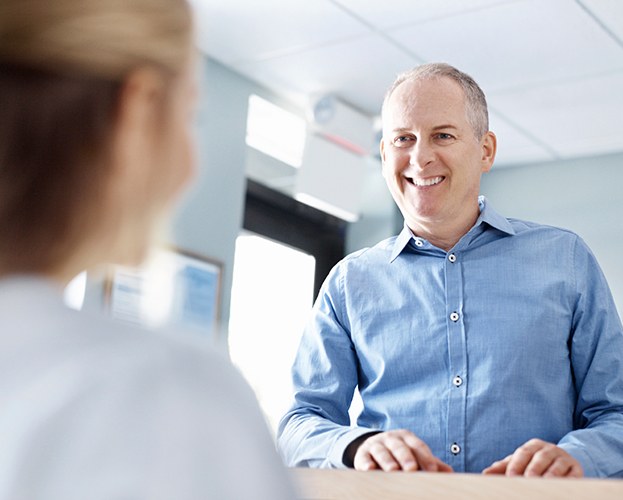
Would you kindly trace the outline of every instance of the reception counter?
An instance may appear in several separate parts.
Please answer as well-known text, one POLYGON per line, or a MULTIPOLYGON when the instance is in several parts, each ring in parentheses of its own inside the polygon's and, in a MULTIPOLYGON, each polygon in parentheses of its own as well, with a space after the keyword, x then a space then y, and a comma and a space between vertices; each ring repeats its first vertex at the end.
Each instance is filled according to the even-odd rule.
POLYGON ((393 472, 389 473, 380 471, 360 472, 349 470, 306 469, 293 469, 294 478, 299 487, 301 500, 353 500, 436 499, 469 500, 553 499, 568 500, 582 499, 591 500, 623 500, 623 480, 615 479, 553 479, 531 478, 509 478, 498 476, 485 476, 477 474, 446 474, 393 472))

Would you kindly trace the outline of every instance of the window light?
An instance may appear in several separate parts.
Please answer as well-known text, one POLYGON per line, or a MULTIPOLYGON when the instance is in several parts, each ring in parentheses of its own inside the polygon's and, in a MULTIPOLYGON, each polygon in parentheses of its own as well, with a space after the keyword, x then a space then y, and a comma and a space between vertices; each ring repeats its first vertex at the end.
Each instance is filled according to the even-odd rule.
POLYGON ((249 100, 246 141, 247 145, 292 166, 297 168, 301 166, 306 134, 306 124, 305 120, 256 95, 250 95, 249 100))

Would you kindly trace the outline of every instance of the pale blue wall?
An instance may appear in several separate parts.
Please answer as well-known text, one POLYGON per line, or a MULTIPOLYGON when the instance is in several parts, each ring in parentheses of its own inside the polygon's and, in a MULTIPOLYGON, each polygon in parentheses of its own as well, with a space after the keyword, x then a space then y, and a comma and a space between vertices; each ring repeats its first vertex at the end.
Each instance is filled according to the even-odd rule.
POLYGON ((287 108, 289 104, 261 86, 211 59, 203 58, 200 65, 200 99, 197 119, 198 177, 179 209, 173 224, 174 243, 182 248, 223 262, 222 300, 220 309, 221 323, 218 339, 224 344, 227 338, 235 247, 235 241, 242 228, 243 221, 248 149, 245 143, 248 102, 250 94, 257 94, 287 108))
POLYGON ((201 92, 197 117, 198 173, 195 183, 187 194, 174 221, 173 230, 175 244, 184 249, 216 259, 223 264, 220 340, 225 340, 225 328, 228 322, 235 242, 241 227, 244 207, 246 146, 245 141, 248 96, 252 89, 251 83, 214 61, 203 59, 200 69, 201 92))
POLYGON ((567 228, 579 234, 593 250, 610 284, 620 315, 623 311, 623 268, 621 257, 623 246, 623 153, 603 156, 535 164, 509 168, 495 168, 483 177, 481 191, 503 215, 567 228))

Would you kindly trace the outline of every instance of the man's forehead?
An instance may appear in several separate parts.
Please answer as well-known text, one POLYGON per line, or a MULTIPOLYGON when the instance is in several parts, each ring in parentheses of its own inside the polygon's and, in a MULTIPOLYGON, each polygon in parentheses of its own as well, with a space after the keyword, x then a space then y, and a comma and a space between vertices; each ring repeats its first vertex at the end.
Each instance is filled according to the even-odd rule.
POLYGON ((384 126, 388 125, 392 128, 408 128, 414 119, 437 117, 435 126, 456 122, 450 118, 459 114, 463 116, 465 109, 465 103, 463 91, 457 83, 447 78, 436 77, 402 82, 394 91, 388 100, 383 110, 382 118, 384 126))
POLYGON ((394 99, 402 101, 419 99, 422 96, 445 94, 462 100, 464 96, 463 90, 457 82, 447 77, 434 76, 432 77, 421 78, 414 80, 407 80, 398 85, 390 97, 390 102, 394 99))

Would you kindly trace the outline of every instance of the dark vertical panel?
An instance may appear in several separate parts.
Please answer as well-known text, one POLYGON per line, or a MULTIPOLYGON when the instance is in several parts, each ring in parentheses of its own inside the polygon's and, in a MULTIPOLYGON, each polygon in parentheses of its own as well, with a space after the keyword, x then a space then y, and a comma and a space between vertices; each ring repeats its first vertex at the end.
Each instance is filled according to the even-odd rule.
POLYGON ((294 247, 314 256, 316 260, 314 287, 314 297, 316 297, 322 283, 333 266, 344 256, 347 222, 304 204, 286 195, 249 179, 247 185, 243 227, 250 231, 294 247))

